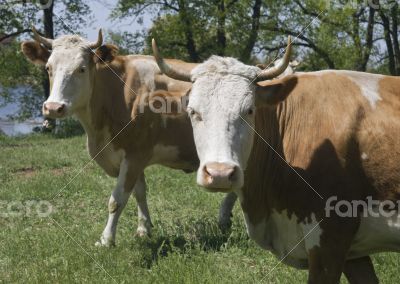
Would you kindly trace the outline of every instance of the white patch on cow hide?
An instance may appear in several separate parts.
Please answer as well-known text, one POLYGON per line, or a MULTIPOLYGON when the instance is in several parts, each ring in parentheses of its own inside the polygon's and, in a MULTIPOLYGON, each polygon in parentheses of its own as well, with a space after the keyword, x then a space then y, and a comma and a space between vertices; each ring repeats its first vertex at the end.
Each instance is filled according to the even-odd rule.
MULTIPOLYGON (((339 75, 345 76, 356 84, 360 89, 362 94, 368 101, 373 109, 375 108, 378 101, 382 100, 379 94, 379 81, 384 76, 377 74, 373 74, 361 72, 354 71, 340 70, 324 70, 322 71, 303 73, 306 74, 313 75, 322 76, 329 73, 333 73, 339 75)), ((303 74, 302 72, 298 74, 303 74)))
POLYGON ((351 72, 349 78, 359 86, 362 92, 362 94, 369 102, 372 108, 376 108, 376 103, 382 99, 379 94, 379 81, 381 77, 380 75, 375 75, 366 73, 356 72, 351 72))
POLYGON ((368 156, 364 151, 361 156, 362 160, 367 160, 368 158, 368 156))
POLYGON ((278 259, 287 264, 295 267, 303 269, 307 267, 308 249, 317 245, 319 245, 319 237, 321 233, 321 230, 316 228, 311 232, 309 231, 316 226, 315 219, 315 215, 312 219, 312 223, 309 224, 299 223, 297 218, 293 213, 289 219, 286 210, 279 213, 274 210, 270 217, 255 225, 251 221, 245 212, 244 215, 249 236, 259 245, 264 249, 271 251, 278 259), (310 241, 306 240, 311 237, 310 241), (306 239, 305 237, 309 233, 306 239))
MULTIPOLYGON (((393 216, 389 217, 379 213, 377 216, 368 215, 367 217, 361 216, 361 221, 360 226, 351 246, 349 254, 349 258, 357 258, 375 253, 387 251, 400 252, 400 217, 397 213, 392 211, 393 216)), ((389 215, 389 212, 385 213, 389 215)))
MULTIPOLYGON (((146 89, 151 92, 155 89, 155 82, 154 80, 155 76, 159 71, 157 64, 153 61, 146 59, 135 59, 130 61, 129 66, 131 68, 135 68, 138 73, 138 77, 136 77, 140 79, 140 85, 142 86, 146 86, 146 89)), ((132 58, 136 58, 133 56, 129 57, 132 58)))
POLYGON ((311 222, 309 223, 302 223, 301 225, 303 229, 303 233, 305 237, 305 246, 307 251, 308 251, 315 247, 320 247, 320 239, 322 232, 321 228, 316 218, 314 213, 312 213, 311 216, 311 222))

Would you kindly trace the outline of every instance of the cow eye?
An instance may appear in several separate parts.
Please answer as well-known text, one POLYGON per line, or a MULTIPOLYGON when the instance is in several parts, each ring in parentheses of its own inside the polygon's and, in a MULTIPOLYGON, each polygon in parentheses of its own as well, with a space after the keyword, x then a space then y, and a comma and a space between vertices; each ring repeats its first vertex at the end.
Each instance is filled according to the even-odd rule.
POLYGON ((45 69, 47 72, 50 78, 52 75, 51 69, 49 65, 48 64, 45 68, 45 69))
POLYGON ((85 71, 85 67, 80 67, 79 69, 79 73, 84 73, 85 71))
POLYGON ((193 109, 189 108, 188 111, 190 118, 191 118, 198 121, 202 121, 201 115, 193 109))
POLYGON ((253 108, 250 108, 247 112, 248 115, 253 115, 254 111, 253 108))

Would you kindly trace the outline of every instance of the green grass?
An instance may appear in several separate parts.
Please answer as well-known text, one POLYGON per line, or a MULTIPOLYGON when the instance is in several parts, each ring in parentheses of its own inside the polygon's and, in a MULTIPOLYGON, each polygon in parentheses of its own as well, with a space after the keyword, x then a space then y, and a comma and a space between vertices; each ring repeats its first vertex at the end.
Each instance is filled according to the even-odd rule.
MULTIPOLYGON (((53 200, 53 198, 90 159, 86 150, 85 137, 57 138, 40 135, 16 138, 0 138, 0 189, 1 213, 6 212, 4 202, 24 202, 34 200, 49 200, 55 211, 50 215, 62 228, 57 225, 51 218, 41 217, 18 208, 13 210, 28 213, 20 216, 0 216, 0 283, 113 283, 113 278, 118 283, 305 283, 308 274, 282 264, 278 265, 278 261, 272 254, 261 249, 247 237, 240 208, 235 206, 232 233, 224 235, 217 229, 217 211, 223 195, 207 193, 196 186, 194 176, 157 166, 148 168, 146 172, 148 187, 148 200, 154 225, 152 239, 139 239, 134 236, 137 224, 136 202, 131 199, 120 220, 117 235, 117 246, 113 248, 99 248, 94 246, 102 231, 107 217, 107 201, 116 181, 106 175, 96 164, 92 163, 53 200)), ((374 262, 382 283, 400 283, 399 269, 400 257, 396 254, 381 254, 374 257, 374 262)))

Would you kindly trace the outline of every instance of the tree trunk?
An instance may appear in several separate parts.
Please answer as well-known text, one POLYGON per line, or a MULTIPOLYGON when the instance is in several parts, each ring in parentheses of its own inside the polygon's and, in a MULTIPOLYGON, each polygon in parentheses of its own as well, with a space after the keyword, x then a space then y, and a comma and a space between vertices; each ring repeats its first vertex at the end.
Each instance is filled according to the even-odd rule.
POLYGON ((200 59, 196 49, 196 47, 193 34, 192 25, 190 15, 188 15, 188 13, 186 5, 186 0, 178 0, 179 12, 179 17, 183 25, 186 39, 186 43, 185 45, 191 61, 194 62, 199 62, 200 59))
POLYGON ((362 61, 359 72, 360 71, 366 71, 367 66, 370 56, 373 45, 374 24, 375 22, 375 10, 372 6, 369 9, 369 14, 367 27, 366 44, 366 45, 364 49, 362 61))
POLYGON ((361 43, 360 33, 359 28, 360 23, 359 19, 360 15, 357 10, 352 16, 352 36, 355 48, 355 51, 357 55, 357 58, 353 68, 358 71, 365 71, 360 69, 362 69, 363 49, 361 43))
POLYGON ((251 57, 251 53, 254 47, 257 40, 259 28, 260 28, 260 17, 261 5, 262 1, 260 0, 255 0, 253 7, 251 30, 246 44, 241 56, 240 57, 241 61, 248 63, 251 57))
POLYGON ((400 75, 400 50, 398 36, 398 3, 396 2, 392 8, 391 10, 392 26, 392 36, 396 61, 396 75, 400 75))
MULTIPOLYGON (((52 2, 48 9, 43 9, 44 36, 47 38, 49 38, 53 39, 54 37, 53 13, 54 2, 53 0, 52 2)), ((46 70, 44 68, 43 70, 43 75, 42 84, 44 92, 45 98, 46 99, 49 97, 50 93, 50 83, 48 75, 46 70)), ((42 130, 47 131, 52 131, 55 127, 55 120, 47 118, 45 118, 44 129, 42 130)), ((43 4, 45 4, 49 1, 47 0, 43 1, 40 2, 43 4)))
POLYGON ((217 6, 217 18, 218 22, 217 31, 217 55, 222 56, 226 55, 225 54, 226 44, 226 35, 225 31, 226 15, 225 4, 225 0, 219 0, 217 6))
POLYGON ((390 27, 390 21, 388 17, 384 14, 384 11, 380 10, 380 16, 382 20, 384 29, 384 36, 387 47, 388 54, 389 60, 389 71, 391 75, 396 75, 395 57, 392 42, 390 27))

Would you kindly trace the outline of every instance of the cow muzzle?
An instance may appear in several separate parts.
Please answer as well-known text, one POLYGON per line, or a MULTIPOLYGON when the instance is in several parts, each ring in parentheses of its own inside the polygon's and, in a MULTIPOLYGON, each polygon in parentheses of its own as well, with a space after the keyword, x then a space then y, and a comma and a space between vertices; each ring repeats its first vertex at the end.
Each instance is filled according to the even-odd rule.
POLYGON ((43 114, 45 117, 54 118, 61 118, 65 116, 66 114, 66 106, 67 105, 54 102, 45 102, 43 105, 43 114))
POLYGON ((202 171, 202 183, 201 185, 213 191, 227 192, 233 189, 237 185, 239 173, 239 169, 236 165, 225 163, 212 162, 214 163, 208 163, 203 166, 202 171))

